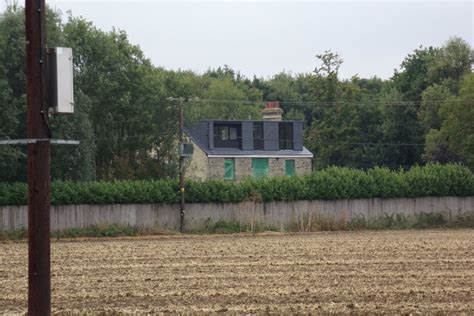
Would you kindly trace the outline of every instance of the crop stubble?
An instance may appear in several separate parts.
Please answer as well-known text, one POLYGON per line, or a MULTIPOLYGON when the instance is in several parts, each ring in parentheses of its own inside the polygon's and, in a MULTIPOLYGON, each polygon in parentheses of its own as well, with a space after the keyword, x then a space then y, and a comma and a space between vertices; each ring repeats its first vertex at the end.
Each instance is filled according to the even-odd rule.
MULTIPOLYGON (((474 283, 474 230, 433 230, 420 231, 350 232, 301 234, 296 235, 280 234, 209 236, 169 236, 102 240, 98 239, 59 241, 52 242, 52 303, 54 313, 133 313, 213 311, 230 312, 280 312, 413 313, 472 313, 474 308, 472 287, 474 283)), ((0 314, 25 312, 27 308, 27 243, 0 243, 0 314)))

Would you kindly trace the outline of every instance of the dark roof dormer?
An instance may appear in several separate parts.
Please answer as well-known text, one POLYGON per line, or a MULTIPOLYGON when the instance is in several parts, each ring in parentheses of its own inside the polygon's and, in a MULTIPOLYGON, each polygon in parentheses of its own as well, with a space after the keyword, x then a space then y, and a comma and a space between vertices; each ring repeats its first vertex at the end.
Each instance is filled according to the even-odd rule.
POLYGON ((186 131, 192 140, 209 156, 219 156, 232 157, 236 156, 269 157, 313 157, 312 153, 307 150, 303 145, 303 122, 299 121, 276 121, 254 120, 203 120, 198 122, 186 131))

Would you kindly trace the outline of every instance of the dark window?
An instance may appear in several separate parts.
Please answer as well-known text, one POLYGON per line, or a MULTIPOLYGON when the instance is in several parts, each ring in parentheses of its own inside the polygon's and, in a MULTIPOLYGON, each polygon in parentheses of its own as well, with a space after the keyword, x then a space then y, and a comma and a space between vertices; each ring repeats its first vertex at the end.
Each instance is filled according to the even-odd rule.
POLYGON ((263 123, 254 123, 253 127, 253 131, 254 149, 257 150, 263 150, 264 148, 263 123))
POLYGON ((285 150, 293 149, 293 125, 290 121, 290 123, 284 122, 286 123, 279 123, 279 146, 280 150, 285 150))
POLYGON ((220 124, 214 124, 214 146, 217 148, 241 148, 241 126, 237 124, 228 125, 220 124))

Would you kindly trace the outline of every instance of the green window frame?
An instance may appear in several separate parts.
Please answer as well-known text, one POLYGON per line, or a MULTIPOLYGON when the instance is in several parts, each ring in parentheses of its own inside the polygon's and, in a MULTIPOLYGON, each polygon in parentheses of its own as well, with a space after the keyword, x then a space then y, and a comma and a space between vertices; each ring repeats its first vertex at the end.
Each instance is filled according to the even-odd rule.
POLYGON ((235 160, 232 158, 226 158, 224 162, 224 179, 227 180, 235 180, 235 160))
POLYGON ((252 166, 253 176, 258 179, 263 177, 268 176, 269 170, 269 162, 268 158, 252 158, 252 166))
POLYGON ((285 172, 287 176, 294 176, 295 174, 295 160, 285 160, 285 172))

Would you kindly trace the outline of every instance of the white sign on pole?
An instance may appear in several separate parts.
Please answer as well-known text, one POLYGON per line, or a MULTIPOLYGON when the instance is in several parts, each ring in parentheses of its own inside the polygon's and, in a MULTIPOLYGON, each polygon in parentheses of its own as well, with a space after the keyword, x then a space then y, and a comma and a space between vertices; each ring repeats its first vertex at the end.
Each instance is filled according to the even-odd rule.
POLYGON ((57 48, 53 48, 49 50, 49 63, 50 79, 49 83, 50 87, 50 101, 51 113, 74 113, 74 100, 73 77, 73 59, 72 48, 59 47, 57 48))

